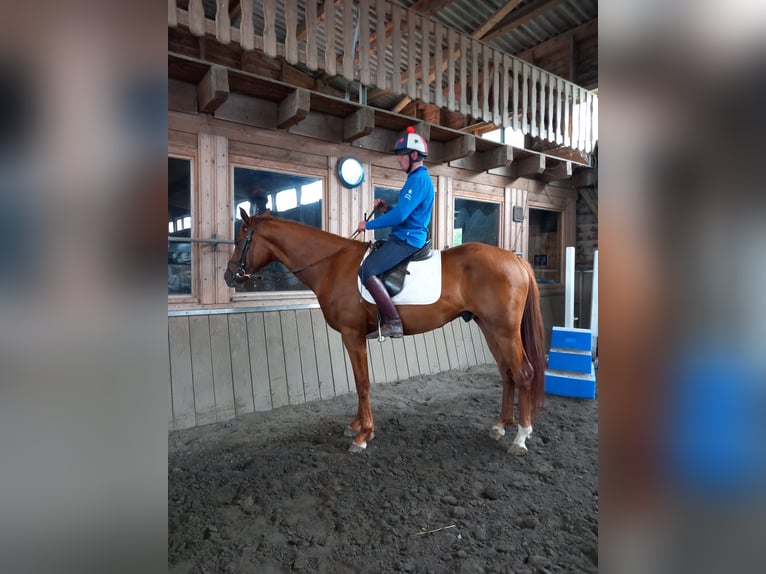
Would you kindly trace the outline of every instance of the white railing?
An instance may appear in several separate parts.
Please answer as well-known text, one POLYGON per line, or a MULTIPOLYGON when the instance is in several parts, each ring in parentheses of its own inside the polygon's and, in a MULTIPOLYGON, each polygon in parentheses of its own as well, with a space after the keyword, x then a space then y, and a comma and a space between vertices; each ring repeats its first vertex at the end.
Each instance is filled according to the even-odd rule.
POLYGON ((245 50, 258 50, 273 58, 281 57, 291 64, 302 64, 311 71, 322 70, 332 76, 339 76, 367 87, 374 87, 470 116, 475 120, 511 128, 530 136, 590 153, 596 144, 597 96, 590 91, 476 40, 429 18, 385 0, 241 0, 241 23, 239 28, 231 27, 228 0, 218 0, 215 19, 205 18, 202 0, 190 0, 188 11, 178 7, 175 0, 168 0, 168 27, 186 25, 194 36, 213 35, 223 44, 238 43, 245 50))

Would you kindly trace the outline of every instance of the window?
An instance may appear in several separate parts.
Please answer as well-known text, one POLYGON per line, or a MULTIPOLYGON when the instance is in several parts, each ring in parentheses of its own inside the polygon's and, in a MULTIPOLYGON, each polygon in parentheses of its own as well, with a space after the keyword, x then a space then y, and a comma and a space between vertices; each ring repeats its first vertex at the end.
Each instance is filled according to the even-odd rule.
POLYGON ((538 283, 561 283, 561 257, 560 212, 541 209, 529 208, 529 256, 534 268, 538 283))
MULTIPOLYGON (((389 188, 375 187, 374 190, 374 198, 379 198, 384 200, 389 206, 392 209, 398 204, 399 190, 389 188)), ((390 235, 391 230, 390 226, 385 228, 374 230, 374 240, 386 240, 390 235)), ((374 219, 376 219, 383 213, 379 212, 375 212, 374 219)))
POLYGON ((468 242, 480 242, 499 247, 499 224, 500 204, 460 198, 454 198, 453 247, 468 242))
POLYGON ((187 295, 192 294, 192 256, 191 243, 182 241, 191 237, 192 173, 192 160, 168 156, 168 294, 187 295))
MULTIPOLYGON (((322 205, 324 182, 322 178, 273 172, 242 167, 234 167, 233 177, 234 193, 234 233, 236 238, 242 222, 239 212, 240 206, 251 215, 257 215, 270 209, 273 216, 294 221, 322 229, 322 205)), ((262 292, 308 290, 306 286, 280 263, 272 262, 261 271, 263 280, 256 283, 255 291, 262 292)), ((236 291, 246 291, 238 287, 236 291)))

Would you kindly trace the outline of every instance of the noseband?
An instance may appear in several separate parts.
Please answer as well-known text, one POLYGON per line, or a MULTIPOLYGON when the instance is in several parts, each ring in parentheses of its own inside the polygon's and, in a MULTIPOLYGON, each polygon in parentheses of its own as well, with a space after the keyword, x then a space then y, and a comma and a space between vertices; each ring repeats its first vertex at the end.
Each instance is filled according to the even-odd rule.
POLYGON ((251 274, 248 274, 245 269, 245 262, 247 255, 252 240, 253 230, 252 226, 248 231, 245 239, 245 243, 242 250, 235 278, 240 281, 248 280, 251 278, 251 274))

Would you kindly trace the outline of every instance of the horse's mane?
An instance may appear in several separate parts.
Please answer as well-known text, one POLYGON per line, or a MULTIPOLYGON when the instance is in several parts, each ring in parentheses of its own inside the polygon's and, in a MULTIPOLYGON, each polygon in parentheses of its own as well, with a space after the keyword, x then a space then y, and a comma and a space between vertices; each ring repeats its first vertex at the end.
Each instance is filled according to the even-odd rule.
POLYGON ((252 216, 247 224, 243 224, 243 228, 259 226, 273 226, 282 229, 286 228, 292 230, 292 233, 308 236, 306 240, 311 241, 331 242, 341 247, 346 247, 354 244, 365 245, 362 242, 343 237, 339 235, 305 224, 295 221, 278 217, 268 212, 256 216, 252 216))

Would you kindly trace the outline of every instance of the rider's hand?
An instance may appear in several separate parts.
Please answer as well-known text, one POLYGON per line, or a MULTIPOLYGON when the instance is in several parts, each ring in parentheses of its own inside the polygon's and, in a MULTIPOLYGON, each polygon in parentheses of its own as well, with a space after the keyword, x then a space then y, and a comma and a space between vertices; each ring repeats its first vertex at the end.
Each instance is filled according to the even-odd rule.
POLYGON ((357 232, 364 232, 366 229, 366 222, 364 221, 360 221, 358 224, 357 228, 357 232))
POLYGON ((382 212, 386 212, 390 209, 386 201, 380 198, 376 198, 374 202, 374 208, 382 212))

